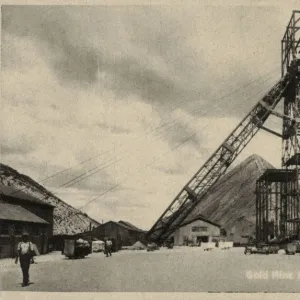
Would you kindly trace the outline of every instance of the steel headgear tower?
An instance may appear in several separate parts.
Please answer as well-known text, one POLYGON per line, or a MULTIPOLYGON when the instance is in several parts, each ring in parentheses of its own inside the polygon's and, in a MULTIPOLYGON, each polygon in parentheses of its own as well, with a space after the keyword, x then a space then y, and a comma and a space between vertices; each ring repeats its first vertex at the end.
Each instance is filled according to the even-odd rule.
POLYGON ((298 169, 298 153, 300 156, 299 141, 300 102, 299 95, 299 79, 300 73, 298 55, 300 47, 300 39, 296 39, 300 28, 300 11, 293 11, 292 16, 288 25, 282 41, 282 49, 281 53, 282 67, 282 74, 281 78, 271 89, 253 108, 224 141, 205 163, 182 189, 169 206, 163 213, 153 226, 148 233, 148 240, 156 242, 160 244, 170 236, 182 223, 187 217, 197 213, 193 211, 210 189, 226 171, 231 164, 241 152, 248 144, 258 131, 262 129, 281 138, 283 147, 282 156, 282 167, 298 169), (282 134, 276 132, 264 126, 265 122, 271 114, 275 115, 283 119, 283 127, 282 134), (284 110, 283 114, 274 111, 275 107, 284 97, 284 110))
POLYGON ((292 15, 281 43, 282 46, 281 53, 282 78, 287 71, 290 75, 290 82, 284 98, 284 115, 287 117, 283 119, 283 126, 282 133, 283 137, 282 142, 282 167, 286 166, 289 159, 298 153, 300 153, 299 143, 300 125, 300 95, 299 91, 300 63, 299 57, 300 41, 300 11, 293 11, 292 15))

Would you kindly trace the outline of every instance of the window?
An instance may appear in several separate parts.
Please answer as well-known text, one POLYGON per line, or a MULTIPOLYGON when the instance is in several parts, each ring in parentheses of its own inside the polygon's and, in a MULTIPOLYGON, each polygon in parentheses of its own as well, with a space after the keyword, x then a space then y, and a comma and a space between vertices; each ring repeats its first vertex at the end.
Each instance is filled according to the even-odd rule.
POLYGON ((8 224, 4 223, 1 225, 1 234, 4 235, 8 235, 9 233, 9 228, 8 224))
POLYGON ((206 232, 207 231, 207 227, 205 226, 195 226, 193 227, 192 228, 192 232, 206 232))
POLYGON ((227 233, 225 229, 223 227, 222 229, 221 227, 220 232, 221 235, 226 237, 227 235, 227 233))

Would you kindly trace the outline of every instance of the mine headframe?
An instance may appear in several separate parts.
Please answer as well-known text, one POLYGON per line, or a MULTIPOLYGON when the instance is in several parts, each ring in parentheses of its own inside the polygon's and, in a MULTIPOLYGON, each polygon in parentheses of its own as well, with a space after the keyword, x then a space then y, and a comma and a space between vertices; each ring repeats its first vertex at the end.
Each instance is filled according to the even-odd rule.
POLYGON ((148 240, 158 243, 163 243, 175 230, 179 228, 184 221, 194 218, 200 213, 195 208, 204 198, 213 186, 226 171, 231 164, 248 144, 260 129, 267 131, 281 138, 283 142, 283 154, 282 161, 285 165, 292 155, 299 152, 297 147, 298 143, 297 136, 300 131, 298 127, 300 114, 298 113, 300 107, 299 102, 299 89, 300 63, 298 58, 300 39, 298 41, 297 36, 299 29, 298 25, 300 18, 300 11, 293 11, 293 13, 281 44, 282 46, 281 56, 282 68, 282 77, 258 103, 253 108, 237 126, 183 188, 152 227, 147 235, 148 240), (283 118, 283 125, 282 134, 265 127, 264 124, 271 114, 283 118), (284 110, 283 114, 276 112, 275 108, 282 98, 284 98, 284 110))
POLYGON ((299 141, 300 133, 300 61, 299 57, 300 45, 300 11, 294 11, 288 25, 282 41, 282 76, 285 70, 289 75, 289 83, 284 94, 283 110, 282 119, 282 169, 268 169, 258 180, 256 186, 256 236, 257 242, 269 243, 274 242, 278 243, 293 239, 300 239, 300 226, 299 187, 300 145, 299 141))

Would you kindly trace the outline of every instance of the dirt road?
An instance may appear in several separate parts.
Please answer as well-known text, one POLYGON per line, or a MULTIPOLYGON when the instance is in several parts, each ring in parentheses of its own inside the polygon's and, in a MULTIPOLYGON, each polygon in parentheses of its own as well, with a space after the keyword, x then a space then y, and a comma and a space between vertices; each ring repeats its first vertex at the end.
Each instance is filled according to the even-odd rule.
POLYGON ((215 250, 206 252, 199 248, 178 247, 171 250, 163 249, 154 252, 138 251, 123 251, 115 254, 107 259, 102 253, 95 253, 84 259, 74 260, 65 259, 62 255, 54 254, 49 255, 47 259, 43 257, 37 257, 38 264, 31 266, 30 276, 32 284, 25 288, 21 287, 21 269, 12 262, 1 269, 1 290, 10 291, 24 290, 33 291, 100 292, 300 292, 300 254, 289 256, 281 254, 273 255, 244 255, 243 249, 215 250))

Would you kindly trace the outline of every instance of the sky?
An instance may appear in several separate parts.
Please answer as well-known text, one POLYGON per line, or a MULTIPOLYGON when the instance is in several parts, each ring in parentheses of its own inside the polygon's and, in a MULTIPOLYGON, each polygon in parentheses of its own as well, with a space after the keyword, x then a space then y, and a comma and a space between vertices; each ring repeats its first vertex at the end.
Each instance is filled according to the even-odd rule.
MULTIPOLYGON (((38 181, 67 203, 82 210, 98 221, 126 220, 144 229, 149 229, 191 177, 195 173, 239 122, 280 77, 280 42, 294 6, 274 1, 252 1, 253 5, 206 5, 176 5, 50 6, 2 6, 1 43, 2 88, 1 93, 1 162, 10 166, 38 181)), ((280 167, 281 142, 278 138, 260 131, 234 163, 234 166, 252 154, 258 154, 276 167, 280 167)), ((272 117, 268 123, 270 128, 280 131, 281 121, 272 117)))

